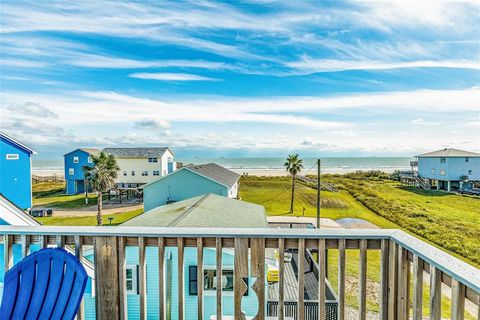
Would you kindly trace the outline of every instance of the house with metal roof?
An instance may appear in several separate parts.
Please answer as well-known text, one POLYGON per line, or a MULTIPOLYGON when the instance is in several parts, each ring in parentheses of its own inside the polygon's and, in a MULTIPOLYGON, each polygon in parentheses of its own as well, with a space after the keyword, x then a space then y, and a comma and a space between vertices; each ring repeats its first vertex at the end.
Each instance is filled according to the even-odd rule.
POLYGON ((474 188, 476 183, 480 183, 480 153, 470 152, 452 148, 446 148, 426 153, 416 156, 416 160, 411 163, 415 173, 423 183, 422 185, 439 190, 454 191, 459 191, 470 190, 474 188))
POLYGON ((198 196, 203 194, 210 193, 230 198, 236 198, 238 195, 238 187, 240 175, 232 171, 213 163, 198 165, 188 165, 181 168, 170 174, 153 181, 143 186, 144 196, 144 207, 145 211, 173 202, 179 201, 198 196))
MULTIPOLYGON (((171 227, 194 228, 267 228, 267 223, 264 206, 250 203, 213 194, 204 194, 188 199, 154 208, 122 224, 121 227, 171 227)), ((196 319, 198 310, 197 303, 198 298, 197 285, 198 269, 197 248, 185 247, 183 256, 184 270, 183 275, 184 291, 183 289, 185 319, 196 319)), ((178 252, 176 247, 165 247, 165 270, 164 281, 166 285, 164 297, 164 302, 167 307, 166 314, 167 319, 176 319, 178 314, 179 284, 177 280, 179 276, 178 267, 178 252)), ((216 292, 217 282, 216 267, 216 249, 205 247, 203 251, 203 319, 209 319, 216 314, 217 307, 216 292)), ((125 255, 126 263, 126 270, 128 315, 128 319, 140 319, 140 303, 138 285, 139 255, 137 248, 127 246, 125 255)), ((222 275, 221 279, 223 310, 224 317, 233 317, 234 307, 234 250, 225 248, 222 251, 222 275)), ((152 267, 146 268, 146 298, 149 302, 146 313, 153 318, 158 316, 159 301, 158 282, 158 251, 153 248, 146 248, 145 261, 152 267)), ((256 315, 258 307, 258 301, 253 288, 256 278, 250 277, 243 279, 249 288, 242 300, 242 308, 247 317, 252 317, 256 315)))
POLYGON ((103 149, 103 152, 113 155, 117 161, 120 170, 116 181, 120 188, 124 188, 137 187, 167 175, 176 170, 176 164, 174 161, 174 153, 169 147, 151 147, 147 148, 141 147, 135 147, 133 148, 107 148, 103 149))
POLYGON ((93 164, 91 156, 99 154, 100 150, 92 148, 80 148, 72 151, 64 155, 64 170, 66 185, 66 194, 72 195, 75 194, 84 193, 88 188, 88 184, 85 180, 83 168, 85 166, 91 167, 93 164))
POLYGON ((0 194, 2 194, 18 207, 24 210, 32 207, 32 182, 31 167, 32 155, 37 153, 37 152, 14 138, 4 133, 0 132, 0 194))

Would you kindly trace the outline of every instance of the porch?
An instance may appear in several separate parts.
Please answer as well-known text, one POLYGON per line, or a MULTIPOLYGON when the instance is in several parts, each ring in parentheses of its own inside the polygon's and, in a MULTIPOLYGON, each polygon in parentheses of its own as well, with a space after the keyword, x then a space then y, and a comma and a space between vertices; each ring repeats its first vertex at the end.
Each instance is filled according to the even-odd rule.
MULTIPOLYGON (((440 250, 400 230, 372 229, 332 229, 328 230, 298 229, 258 229, 174 228, 117 227, 27 227, 0 226, 0 244, 3 245, 5 271, 13 265, 13 245, 20 245, 23 257, 29 254, 31 245, 69 247, 77 257, 82 257, 84 248, 93 245, 95 284, 96 319, 127 319, 130 311, 127 306, 126 269, 126 247, 138 248, 139 319, 153 318, 164 319, 207 319, 204 313, 204 249, 209 248, 216 251, 216 311, 212 315, 219 319, 233 315, 235 319, 244 319, 241 303, 248 288, 245 279, 256 278, 254 282, 248 284, 258 303, 258 311, 254 318, 263 319, 267 318, 266 270, 265 265, 267 249, 278 249, 279 259, 278 306, 268 306, 268 310, 277 308, 269 313, 280 319, 286 319, 290 302, 286 298, 285 286, 287 275, 284 256, 286 250, 297 250, 299 270, 304 269, 306 249, 318 252, 318 290, 316 296, 320 302, 315 319, 327 319, 328 301, 326 290, 326 254, 327 250, 338 250, 338 300, 337 315, 340 320, 346 319, 346 251, 353 250, 359 252, 358 273, 358 319, 365 320, 367 313, 367 252, 376 251, 380 253, 379 319, 406 319, 411 315, 416 319, 422 319, 424 282, 424 272, 429 274, 429 299, 430 319, 441 319, 442 283, 451 288, 451 319, 464 319, 466 300, 478 306, 480 298, 480 271, 440 250), (197 283, 196 310, 194 314, 186 312, 185 293, 185 277, 188 270, 184 263, 187 248, 194 248, 197 254, 197 283), (234 250, 233 287, 233 305, 231 309, 222 302, 222 249, 234 250), (166 273, 165 254, 167 248, 176 248, 176 266, 177 306, 174 313, 166 302, 166 273), (147 299, 146 250, 156 250, 158 259, 154 262, 158 274, 158 283, 153 284, 159 292, 158 300, 147 299), (153 314, 149 306, 152 302, 159 305, 153 314)), ((297 310, 295 315, 297 319, 311 319, 306 312, 309 304, 304 295, 306 283, 305 273, 298 272, 297 310)), ((85 319, 82 307, 77 319, 85 319)), ((480 310, 476 307, 476 314, 469 316, 480 318, 480 310)))

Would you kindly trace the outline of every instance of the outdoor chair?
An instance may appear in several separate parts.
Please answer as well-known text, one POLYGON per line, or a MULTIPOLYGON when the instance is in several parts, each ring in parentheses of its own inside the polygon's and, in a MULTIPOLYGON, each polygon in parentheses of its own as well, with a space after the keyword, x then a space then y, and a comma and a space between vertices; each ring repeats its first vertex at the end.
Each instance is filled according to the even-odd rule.
POLYGON ((74 319, 78 311, 85 289, 88 277, 84 268, 75 256, 60 248, 45 248, 29 255, 7 272, 5 276, 3 297, 0 309, 0 319, 74 319))

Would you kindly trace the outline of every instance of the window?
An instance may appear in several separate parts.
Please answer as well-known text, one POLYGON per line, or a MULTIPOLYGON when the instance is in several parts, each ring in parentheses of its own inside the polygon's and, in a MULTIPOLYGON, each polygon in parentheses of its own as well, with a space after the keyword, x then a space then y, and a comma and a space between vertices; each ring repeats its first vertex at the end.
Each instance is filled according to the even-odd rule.
POLYGON ((18 160, 19 158, 19 154, 6 154, 6 160, 18 160))
POLYGON ((135 171, 132 171, 131 174, 133 176, 135 176, 135 171))
POLYGON ((148 171, 142 171, 142 176, 148 176, 148 171))
POLYGON ((93 163, 93 161, 91 157, 90 156, 87 158, 87 162, 89 163, 93 163))
POLYGON ((134 294, 139 294, 138 281, 138 266, 136 265, 127 265, 126 268, 126 287, 127 293, 134 294))
POLYGON ((158 158, 154 157, 149 157, 148 160, 148 162, 156 162, 154 163, 158 162, 158 158))
POLYGON ((167 160, 168 162, 172 162, 172 157, 168 157, 167 160))
POLYGON ((468 170, 468 175, 472 175, 472 170, 468 170))
POLYGON ((69 172, 68 170, 69 174, 70 175, 72 175, 70 176, 74 175, 74 168, 69 168, 69 172))
POLYGON ((123 176, 127 176, 127 171, 123 171, 123 176))
POLYGON ((446 158, 442 157, 444 158, 440 158, 440 163, 446 163, 446 158))
MULTIPOLYGON (((205 267, 203 272, 204 276, 204 289, 206 292, 211 291, 216 291, 217 284, 216 269, 213 267, 205 267)), ((233 290, 234 282, 233 269, 222 269, 222 291, 227 292, 232 292, 233 290)), ((189 266, 189 295, 197 295, 197 266, 189 266)), ((248 295, 248 291, 244 295, 248 295)), ((249 280, 245 279, 247 282, 249 280)))
POLYGON ((440 175, 443 176, 447 175, 446 174, 446 170, 445 169, 441 169, 440 171, 440 175))
POLYGON ((77 156, 73 157, 73 163, 79 163, 79 158, 80 157, 77 156))
POLYGON ((435 175, 435 169, 431 169, 431 174, 434 175, 435 175))
POLYGON ((469 158, 467 156, 465 159, 465 162, 469 162, 469 158))
POLYGON ((160 172, 158 171, 153 171, 153 176, 159 176, 160 172))

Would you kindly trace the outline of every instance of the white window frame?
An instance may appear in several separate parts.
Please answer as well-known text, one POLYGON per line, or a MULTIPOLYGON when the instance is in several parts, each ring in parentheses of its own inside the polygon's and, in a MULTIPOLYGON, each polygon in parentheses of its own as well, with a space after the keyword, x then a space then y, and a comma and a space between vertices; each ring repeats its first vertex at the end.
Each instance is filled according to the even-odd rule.
POLYGON ((144 170, 143 172, 142 170, 142 176, 148 176, 148 170, 144 170))
POLYGON ((89 156, 88 155, 87 162, 89 163, 93 163, 93 161, 91 157, 89 156))
POLYGON ((79 163, 79 157, 78 156, 74 156, 73 159, 73 163, 79 163))
MULTIPOLYGON (((203 271, 203 277, 205 277, 205 271, 215 271, 216 273, 216 266, 212 266, 208 265, 209 266, 204 266, 203 271)), ((210 296, 211 295, 216 295, 216 289, 205 289, 204 287, 204 295, 210 296)), ((233 266, 222 266, 222 276, 224 273, 224 271, 232 271, 233 273, 233 266)), ((222 295, 229 296, 233 296, 234 292, 234 290, 230 291, 223 290, 223 287, 222 290, 222 295)), ((216 279, 216 274, 215 277, 216 279)))
POLYGON ((431 169, 431 174, 434 175, 435 175, 435 169, 431 169))
POLYGON ((168 162, 172 162, 172 157, 168 157, 167 160, 168 162))
POLYGON ((158 163, 158 158, 156 157, 149 157, 148 160, 149 163, 158 163))
POLYGON ((139 295, 138 284, 138 272, 137 274, 138 266, 136 265, 126 265, 125 272, 125 282, 126 280, 125 286, 127 294, 130 294, 139 295), (128 279, 127 276, 127 270, 131 270, 132 272, 132 279, 128 279), (132 281, 132 288, 130 291, 127 287, 127 283, 128 281, 132 281))
POLYGON ((472 175, 473 173, 474 172, 470 169, 469 171, 468 169, 468 175, 472 175))
POLYGON ((440 163, 446 163, 446 157, 441 157, 440 159, 440 163))
POLYGON ((127 171, 123 171, 123 176, 127 176, 128 172, 127 174, 127 171))
POLYGON ((6 154, 6 160, 19 160, 19 154, 6 154))
POLYGON ((440 176, 446 176, 446 169, 441 169, 440 172, 440 176))
POLYGON ((68 172, 70 176, 72 176, 76 173, 75 172, 74 168, 69 168, 69 171, 68 172))
POLYGON ((135 176, 135 171, 132 170, 131 173, 132 176, 135 176))
POLYGON ((153 176, 160 176, 160 171, 156 170, 153 171, 153 176))

